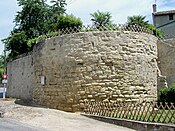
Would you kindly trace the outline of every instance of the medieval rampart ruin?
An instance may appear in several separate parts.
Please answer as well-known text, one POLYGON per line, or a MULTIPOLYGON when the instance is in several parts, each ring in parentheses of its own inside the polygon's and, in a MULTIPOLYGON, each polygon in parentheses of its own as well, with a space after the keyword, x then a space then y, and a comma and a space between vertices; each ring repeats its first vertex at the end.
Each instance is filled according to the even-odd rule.
POLYGON ((88 100, 93 101, 97 100, 110 101, 137 101, 141 102, 148 101, 153 101, 157 99, 157 47, 158 39, 152 35, 142 32, 120 31, 97 31, 95 32, 83 32, 63 35, 47 39, 43 42, 38 43, 34 48, 32 53, 28 55, 12 61, 8 63, 8 96, 11 97, 15 97, 28 100, 32 100, 37 103, 49 107, 72 112, 80 110, 84 107, 84 102, 88 100))

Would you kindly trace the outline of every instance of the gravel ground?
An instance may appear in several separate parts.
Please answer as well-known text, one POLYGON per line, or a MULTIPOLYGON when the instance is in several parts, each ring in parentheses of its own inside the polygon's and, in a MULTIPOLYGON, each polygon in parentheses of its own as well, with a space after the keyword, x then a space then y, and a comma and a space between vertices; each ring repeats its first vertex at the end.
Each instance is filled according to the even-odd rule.
POLYGON ((69 113, 57 110, 40 107, 32 106, 27 106, 16 104, 15 105, 15 100, 9 100, 3 101, 1 98, 0 103, 0 112, 4 112, 4 119, 9 119, 22 123, 26 124, 30 126, 37 127, 50 131, 76 131, 124 131, 134 131, 131 129, 106 123, 91 119, 80 115, 80 113, 69 113))

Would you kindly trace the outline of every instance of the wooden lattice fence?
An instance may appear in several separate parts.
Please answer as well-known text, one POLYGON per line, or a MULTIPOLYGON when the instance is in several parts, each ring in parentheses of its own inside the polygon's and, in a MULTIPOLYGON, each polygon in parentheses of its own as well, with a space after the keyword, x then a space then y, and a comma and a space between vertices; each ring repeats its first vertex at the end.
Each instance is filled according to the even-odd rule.
POLYGON ((134 120, 146 122, 167 123, 175 124, 175 108, 173 103, 170 104, 166 103, 149 102, 141 103, 122 102, 86 102, 85 105, 84 113, 87 114, 97 115, 99 116, 112 117, 117 118, 134 120))

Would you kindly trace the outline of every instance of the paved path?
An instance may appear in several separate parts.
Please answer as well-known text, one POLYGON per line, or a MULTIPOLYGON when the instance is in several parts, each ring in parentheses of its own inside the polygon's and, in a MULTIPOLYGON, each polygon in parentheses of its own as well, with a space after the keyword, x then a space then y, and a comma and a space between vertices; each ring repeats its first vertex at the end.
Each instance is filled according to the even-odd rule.
POLYGON ((40 130, 36 128, 32 127, 30 127, 21 123, 18 123, 14 121, 10 120, 5 120, 0 118, 0 131, 45 131, 43 129, 41 130, 40 128, 40 130))
MULTIPOLYGON (((15 120, 20 123, 24 123, 24 125, 28 125, 32 127, 40 128, 44 129, 48 131, 133 131, 131 129, 111 124, 99 121, 82 116, 78 113, 70 113, 52 109, 37 107, 28 106, 24 106, 16 104, 12 101, 0 101, 0 111, 5 112, 4 116, 5 120, 6 118, 10 119, 15 120)), ((12 130, 13 131, 23 131, 21 130, 12 130)), ((2 130, 0 128, 0 131, 4 131, 2 130)), ((7 131, 11 131, 11 130, 7 130, 7 131)), ((23 130, 25 131, 27 131, 28 130, 23 130)), ((2 119, 0 122, 1 123, 2 119)))

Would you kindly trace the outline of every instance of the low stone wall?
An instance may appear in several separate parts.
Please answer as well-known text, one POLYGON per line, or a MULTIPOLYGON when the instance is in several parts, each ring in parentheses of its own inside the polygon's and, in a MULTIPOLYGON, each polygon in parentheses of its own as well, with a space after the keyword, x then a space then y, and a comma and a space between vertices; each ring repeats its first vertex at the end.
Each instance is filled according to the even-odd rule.
POLYGON ((67 111, 77 111, 84 107, 84 101, 89 100, 93 101, 98 100, 127 101, 147 101, 156 100, 157 95, 157 61, 156 63, 157 55, 157 38, 151 35, 143 33, 125 32, 89 32, 87 33, 79 33, 60 36, 46 40, 46 41, 35 46, 33 53, 34 63, 34 73, 35 77, 34 82, 33 98, 35 102, 53 108, 55 108, 67 111), (41 76, 47 81, 44 85, 41 84, 41 76))
MULTIPOLYGON (((175 65, 174 67, 175 63, 175 39, 170 39, 163 41, 159 41, 158 44, 158 65, 162 75, 166 77, 165 78, 169 86, 171 83, 175 83, 175 65)), ((159 88, 161 88, 160 86, 159 88)), ((163 80, 164 82, 164 79, 163 80)))
POLYGON ((31 100, 34 98, 32 97, 33 91, 33 82, 34 76, 33 71, 34 73, 33 66, 33 56, 31 55, 27 55, 29 56, 22 57, 13 61, 10 61, 7 66, 8 79, 7 90, 7 96, 11 97, 18 98, 26 100, 31 100))

